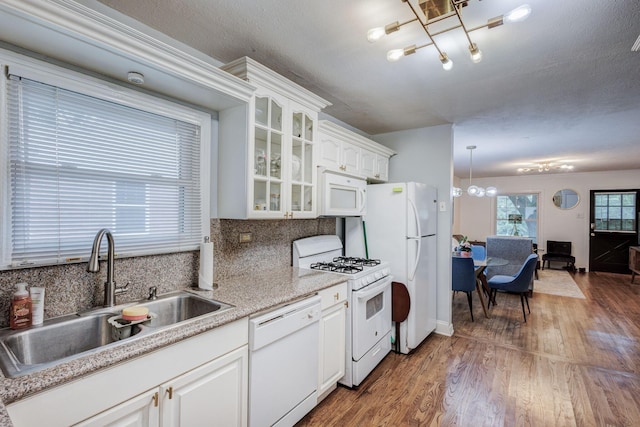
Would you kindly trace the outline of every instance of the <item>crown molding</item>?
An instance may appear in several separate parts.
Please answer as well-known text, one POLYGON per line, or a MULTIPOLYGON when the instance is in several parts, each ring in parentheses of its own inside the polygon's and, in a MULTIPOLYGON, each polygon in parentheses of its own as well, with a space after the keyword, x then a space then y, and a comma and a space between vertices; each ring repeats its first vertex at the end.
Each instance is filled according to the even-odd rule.
POLYGON ((129 58, 144 62, 158 69, 214 90, 243 102, 249 101, 255 89, 252 85, 222 70, 213 64, 118 21, 78 2, 70 0, 0 0, 0 9, 42 25, 52 30, 129 58))
POLYGON ((332 136, 340 140, 345 140, 361 148, 365 148, 366 149, 387 157, 391 157, 397 153, 393 150, 377 142, 360 135, 354 132, 328 120, 319 120, 319 133, 332 136))
POLYGON ((220 67, 223 70, 253 84, 270 89, 298 102, 308 108, 315 111, 319 111, 332 104, 330 102, 291 81, 256 61, 246 56, 237 59, 220 67))

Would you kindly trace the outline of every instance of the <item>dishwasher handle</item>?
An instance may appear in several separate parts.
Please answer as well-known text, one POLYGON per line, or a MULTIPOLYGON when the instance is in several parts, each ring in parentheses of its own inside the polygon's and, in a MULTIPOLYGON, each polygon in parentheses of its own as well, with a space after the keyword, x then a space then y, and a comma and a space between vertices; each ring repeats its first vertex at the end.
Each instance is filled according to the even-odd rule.
POLYGON ((249 347, 251 351, 255 351, 272 343, 290 334, 320 321, 321 313, 320 296, 315 296, 292 304, 288 305, 251 319, 249 323, 249 347))

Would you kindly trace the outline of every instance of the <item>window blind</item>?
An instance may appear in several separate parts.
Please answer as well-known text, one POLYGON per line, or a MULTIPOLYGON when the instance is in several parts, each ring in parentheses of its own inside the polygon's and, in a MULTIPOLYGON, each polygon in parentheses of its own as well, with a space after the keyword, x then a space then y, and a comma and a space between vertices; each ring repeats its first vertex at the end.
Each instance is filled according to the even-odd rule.
POLYGON ((201 126, 187 122, 24 78, 10 75, 7 91, 8 108, 10 227, 10 266, 55 264, 88 259, 94 237, 99 229, 108 228, 114 236, 116 253, 118 257, 195 250, 202 237, 203 224, 200 167, 201 126))

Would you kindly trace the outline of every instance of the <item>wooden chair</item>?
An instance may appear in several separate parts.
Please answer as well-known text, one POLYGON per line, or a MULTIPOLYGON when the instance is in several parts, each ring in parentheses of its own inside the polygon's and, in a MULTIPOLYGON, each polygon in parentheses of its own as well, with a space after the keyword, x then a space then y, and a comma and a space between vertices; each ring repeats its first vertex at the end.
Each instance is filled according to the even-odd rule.
POLYGON ((529 286, 532 280, 538 258, 537 254, 530 254, 518 272, 512 276, 502 275, 495 275, 488 280, 488 285, 491 292, 488 304, 489 307, 492 300, 495 301, 495 297, 498 290, 507 292, 520 294, 520 296, 524 320, 526 323, 526 315, 524 307, 526 301, 528 311, 530 312, 528 300, 529 286))

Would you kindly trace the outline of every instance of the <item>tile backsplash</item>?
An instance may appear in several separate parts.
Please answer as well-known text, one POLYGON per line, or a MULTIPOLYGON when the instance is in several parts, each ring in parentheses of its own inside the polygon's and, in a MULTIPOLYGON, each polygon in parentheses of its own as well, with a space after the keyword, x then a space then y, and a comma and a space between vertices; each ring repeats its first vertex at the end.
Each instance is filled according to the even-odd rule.
MULTIPOLYGON (((336 218, 320 218, 307 220, 234 220, 212 219, 210 224, 211 240, 214 244, 215 280, 220 280, 233 275, 262 270, 291 266, 291 244, 293 240, 319 234, 336 234, 336 218), (251 233, 251 242, 240 244, 240 233, 251 233)), ((9 305, 17 282, 25 282, 32 286, 41 286, 45 288, 45 319, 85 310, 101 305, 104 295, 104 283, 106 279, 106 268, 102 261, 100 273, 86 272, 86 263, 0 271, 0 327, 8 326, 9 305)), ((115 261, 114 277, 119 287, 129 283, 128 292, 117 296, 118 303, 138 300, 147 297, 149 287, 156 286, 160 294, 197 285, 199 254, 195 251, 151 256, 119 259, 115 261)))

